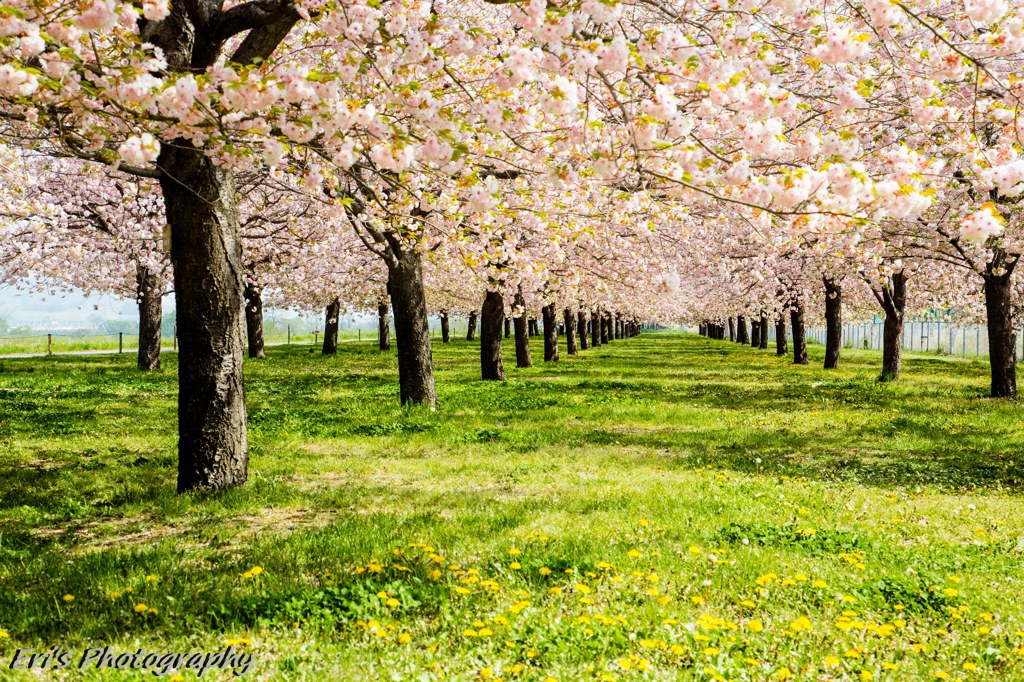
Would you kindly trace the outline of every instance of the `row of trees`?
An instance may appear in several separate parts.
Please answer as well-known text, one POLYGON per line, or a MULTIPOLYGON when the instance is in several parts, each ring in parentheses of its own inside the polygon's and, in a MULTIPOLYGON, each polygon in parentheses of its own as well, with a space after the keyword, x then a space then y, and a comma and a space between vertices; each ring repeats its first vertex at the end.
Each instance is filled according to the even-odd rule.
POLYGON ((616 310, 628 319, 724 322, 729 316, 774 317, 824 304, 831 324, 846 310, 858 315, 859 291, 869 291, 899 330, 905 310, 938 302, 968 315, 984 309, 992 338, 993 394, 1014 394, 1012 339, 1024 164, 1018 114, 1024 87, 1014 71, 1024 44, 1022 8, 995 0, 900 0, 739 1, 730 3, 501 0, 475 2, 222 0, 9 0, 0 11, 0 135, 4 140, 4 261, 62 272, 78 262, 101 278, 123 266, 105 265, 99 244, 123 230, 123 250, 138 250, 133 287, 140 301, 154 302, 160 289, 174 288, 179 334, 179 490, 244 483, 247 464, 243 367, 245 319, 273 300, 301 308, 394 310, 402 402, 434 403, 427 313, 480 310, 481 334, 493 339, 496 314, 554 319, 558 311, 616 310), (83 236, 69 256, 61 231, 83 236))

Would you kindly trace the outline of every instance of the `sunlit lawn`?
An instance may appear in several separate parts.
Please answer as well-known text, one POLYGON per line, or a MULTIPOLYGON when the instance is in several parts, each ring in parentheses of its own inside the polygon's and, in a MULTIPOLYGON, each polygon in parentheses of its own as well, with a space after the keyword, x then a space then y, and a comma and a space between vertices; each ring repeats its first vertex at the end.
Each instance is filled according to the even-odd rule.
MULTIPOLYGON (((175 358, 166 354, 162 374, 136 373, 133 355, 0 361, 0 679, 17 647, 82 649, 91 643, 111 644, 118 652, 216 650, 229 642, 256 655, 247 678, 324 680, 632 679, 823 680, 1024 680, 1024 433, 1019 405, 986 399, 987 367, 975 361, 911 355, 898 385, 877 385, 878 352, 843 350, 843 370, 820 370, 820 346, 811 346, 812 366, 796 367, 768 352, 671 332, 623 341, 545 367, 537 338, 532 370, 517 370, 506 343, 507 384, 478 381, 478 345, 462 342, 434 347, 441 404, 437 412, 399 409, 395 358, 366 343, 341 344, 338 357, 326 359, 305 347, 271 348, 268 359, 246 365, 251 447, 250 483, 245 489, 215 496, 175 496, 175 358)), ((141 679, 138 672, 87 669, 45 674, 73 679, 141 679)))

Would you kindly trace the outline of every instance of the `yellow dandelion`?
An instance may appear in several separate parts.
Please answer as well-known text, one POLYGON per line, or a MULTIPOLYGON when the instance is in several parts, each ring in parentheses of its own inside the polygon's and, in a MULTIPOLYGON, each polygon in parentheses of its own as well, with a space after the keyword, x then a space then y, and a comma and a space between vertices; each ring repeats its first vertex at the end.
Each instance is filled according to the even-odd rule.
POLYGON ((790 624, 791 629, 796 632, 808 631, 813 630, 813 625, 807 617, 802 616, 790 624))
POLYGON ((759 632, 763 631, 764 627, 763 623, 758 620, 750 620, 747 624, 748 629, 754 632, 759 632))

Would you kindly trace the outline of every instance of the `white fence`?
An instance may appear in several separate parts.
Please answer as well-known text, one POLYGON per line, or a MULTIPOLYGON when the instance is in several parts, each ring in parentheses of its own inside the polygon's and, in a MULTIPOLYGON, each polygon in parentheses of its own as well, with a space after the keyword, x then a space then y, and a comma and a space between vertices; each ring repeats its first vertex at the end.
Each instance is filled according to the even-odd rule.
MULTIPOLYGON (((987 329, 982 325, 958 327, 947 321, 907 321, 904 328, 903 349, 909 352, 928 352, 976 357, 987 356, 989 351, 987 329)), ((843 324, 843 347, 882 350, 883 322, 843 324)), ((826 334, 824 328, 807 330, 808 339, 821 344, 825 344, 826 334)), ((1016 346, 1018 358, 1024 360, 1024 329, 1018 330, 1016 346)), ((769 339, 774 342, 775 338, 774 323, 769 323, 769 339)), ((792 340, 792 330, 787 325, 787 337, 792 340)))

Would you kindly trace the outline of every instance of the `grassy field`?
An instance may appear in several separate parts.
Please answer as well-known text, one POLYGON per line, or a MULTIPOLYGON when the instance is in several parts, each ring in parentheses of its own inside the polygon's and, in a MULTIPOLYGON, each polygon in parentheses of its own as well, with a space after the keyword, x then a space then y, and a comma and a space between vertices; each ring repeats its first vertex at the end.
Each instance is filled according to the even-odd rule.
MULTIPOLYGON (((879 353, 844 349, 841 371, 820 370, 821 347, 812 345, 810 367, 794 367, 772 353, 675 333, 655 333, 592 350, 554 365, 518 371, 506 347, 507 383, 478 381, 478 346, 461 341, 434 349, 441 406, 436 412, 398 408, 395 359, 367 344, 343 344, 333 359, 300 347, 269 349, 267 360, 246 364, 251 450, 249 486, 218 496, 175 496, 175 356, 168 354, 161 374, 139 375, 132 356, 0 360, 0 678, 39 679, 6 669, 18 646, 72 651, 71 667, 43 678, 141 680, 139 672, 75 668, 86 646, 109 644, 115 652, 175 652, 234 648, 254 655, 247 679, 328 680, 1024 680, 1024 429, 1018 404, 987 400, 987 366, 964 359, 910 356, 899 384, 877 385, 879 353)), ((207 671, 203 679, 228 679, 224 671, 207 671)))
MULTIPOLYGON (((60 334, 54 334, 49 347, 54 354, 71 353, 86 351, 118 351, 118 333, 87 336, 71 336, 60 334)), ((44 333, 25 337, 0 337, 0 356, 22 354, 45 354, 48 350, 48 336, 44 333)), ((290 343, 297 345, 313 345, 315 338, 312 333, 292 333, 290 343)), ((125 333, 122 342, 124 352, 138 350, 138 336, 134 333, 125 333)), ((265 337, 266 343, 273 345, 283 345, 290 340, 284 334, 276 334, 265 337)), ((357 339, 360 332, 347 330, 339 333, 339 339, 344 340, 357 339)), ((162 344, 164 348, 172 348, 174 341, 173 336, 162 336, 162 344)), ((362 338, 375 337, 375 332, 362 332, 362 338)))

